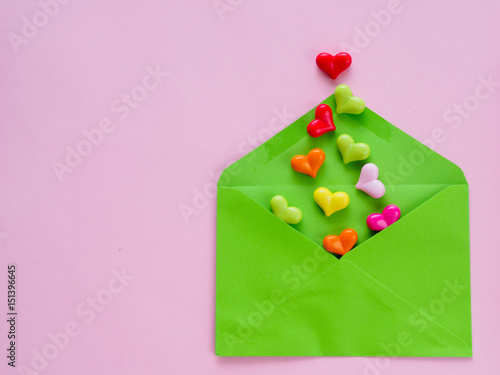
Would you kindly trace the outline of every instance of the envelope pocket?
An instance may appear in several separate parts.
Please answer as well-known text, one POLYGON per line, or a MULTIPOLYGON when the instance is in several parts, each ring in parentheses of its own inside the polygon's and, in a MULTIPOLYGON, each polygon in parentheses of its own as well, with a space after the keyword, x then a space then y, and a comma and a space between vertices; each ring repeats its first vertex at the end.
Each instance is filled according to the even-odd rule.
MULTIPOLYGON (((416 237, 422 237, 422 231, 432 239, 447 227, 424 225, 422 230, 417 229, 419 222, 427 218, 430 222, 443 223, 437 212, 462 208, 466 204, 467 186, 457 186, 446 189, 408 214, 397 223, 371 238, 339 260, 327 253, 319 246, 240 191, 232 188, 219 187, 218 198, 216 342, 216 354, 226 356, 357 355, 410 356, 470 356, 470 298, 468 286, 468 245, 461 236, 455 243, 460 262, 466 266, 445 271, 450 250, 438 247, 444 244, 438 241, 422 251, 421 258, 408 256, 418 248, 416 237), (454 296, 453 284, 457 276, 466 287, 461 296, 454 296), (430 260, 430 255, 441 250, 445 252, 430 260)), ((458 222, 450 221, 459 232, 464 229, 458 222)), ((452 229, 450 236, 458 235, 452 229)))
POLYGON ((217 346, 219 355, 248 356, 389 356, 470 356, 470 348, 460 339, 432 320, 425 320, 425 325, 421 322, 422 318, 417 310, 348 261, 340 261, 334 268, 321 274, 295 293, 292 298, 287 298, 277 305, 272 315, 264 315, 245 324, 240 323, 240 328, 221 337, 217 346))

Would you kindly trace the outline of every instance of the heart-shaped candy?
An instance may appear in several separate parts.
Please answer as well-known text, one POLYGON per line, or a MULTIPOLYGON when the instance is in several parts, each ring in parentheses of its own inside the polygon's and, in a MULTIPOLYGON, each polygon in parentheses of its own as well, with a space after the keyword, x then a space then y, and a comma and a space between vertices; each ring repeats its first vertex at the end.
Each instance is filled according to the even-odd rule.
POLYGON ((339 192, 331 193, 327 188, 321 187, 315 190, 313 197, 315 201, 323 210, 326 216, 329 217, 333 213, 337 211, 341 210, 347 207, 349 203, 349 196, 344 192, 339 192))
POLYGON ((307 129, 308 134, 312 137, 318 137, 330 131, 334 131, 336 128, 333 122, 332 110, 330 106, 326 104, 321 104, 316 107, 315 114, 315 119, 308 124, 307 129))
POLYGON ((385 193, 385 187, 383 183, 378 179, 379 171, 378 167, 372 163, 367 163, 362 167, 359 179, 355 187, 359 190, 363 191, 369 195, 374 198, 378 198, 382 197, 385 193))
POLYGON ((341 52, 333 56, 328 53, 321 53, 317 56, 316 61, 317 66, 331 78, 336 79, 339 74, 346 70, 350 66, 352 62, 352 58, 349 54, 345 52, 341 52))
POLYGON ((353 248, 356 243, 358 239, 357 232, 353 229, 350 228, 343 230, 339 236, 335 235, 329 235, 324 238, 323 242, 323 246, 328 252, 340 255, 342 256, 353 248))
POLYGON ((380 231, 386 228, 390 225, 397 221, 401 217, 401 212, 398 206, 394 205, 389 205, 383 209, 382 214, 376 213, 369 215, 367 219, 367 224, 369 228, 375 231, 380 231))
POLYGON ((319 148, 315 148, 306 155, 297 155, 292 158, 291 163, 292 168, 296 171, 300 173, 306 174, 314 178, 325 160, 325 154, 323 150, 319 148))
POLYGON ((360 98, 354 97, 350 88, 346 85, 343 84, 336 87, 334 93, 336 101, 336 112, 339 114, 344 113, 353 114, 357 115, 363 112, 365 108, 365 102, 360 98))
POLYGON ((289 207, 286 198, 280 195, 277 195, 272 198, 270 203, 271 205, 272 212, 277 216, 284 221, 289 224, 297 224, 301 221, 302 217, 302 212, 299 208, 295 207, 289 207))
POLYGON ((368 158, 370 154, 370 148, 367 144, 363 143, 355 143, 353 138, 347 134, 341 134, 337 139, 337 145, 340 152, 343 158, 344 164, 354 161, 364 160, 368 158))

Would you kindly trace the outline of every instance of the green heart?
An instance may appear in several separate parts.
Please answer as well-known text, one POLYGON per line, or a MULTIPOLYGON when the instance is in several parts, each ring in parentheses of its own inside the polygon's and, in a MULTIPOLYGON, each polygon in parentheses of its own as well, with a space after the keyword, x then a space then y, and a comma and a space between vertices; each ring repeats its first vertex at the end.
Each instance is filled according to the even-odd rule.
POLYGON ((295 207, 289 207, 286 198, 280 195, 275 195, 271 200, 271 208, 273 213, 288 224, 297 224, 301 221, 302 217, 302 212, 299 208, 295 207))
POLYGON ((351 90, 347 85, 341 84, 335 89, 334 93, 336 101, 336 113, 339 114, 343 113, 354 114, 359 114, 363 112, 365 108, 365 104, 363 100, 358 97, 354 97, 351 90))
POLYGON ((343 158, 344 164, 354 161, 364 160, 368 158, 370 154, 370 148, 367 144, 363 143, 355 143, 353 138, 347 134, 343 134, 338 137, 337 141, 337 145, 340 152, 343 158))

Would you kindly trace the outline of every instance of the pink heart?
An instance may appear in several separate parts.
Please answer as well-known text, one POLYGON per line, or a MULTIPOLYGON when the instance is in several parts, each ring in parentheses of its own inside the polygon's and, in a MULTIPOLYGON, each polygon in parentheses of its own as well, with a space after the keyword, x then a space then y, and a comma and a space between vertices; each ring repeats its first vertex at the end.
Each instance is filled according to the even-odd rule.
POLYGON ((390 225, 397 221, 401 217, 401 212, 398 206, 394 205, 389 205, 383 209, 382 214, 378 213, 374 213, 368 216, 367 220, 367 224, 369 228, 375 231, 380 231, 386 228, 390 225))
POLYGON ((363 191, 374 198, 378 198, 382 197, 385 193, 385 187, 383 183, 378 179, 379 171, 378 167, 372 163, 367 163, 362 167, 359 179, 355 187, 359 190, 363 191))

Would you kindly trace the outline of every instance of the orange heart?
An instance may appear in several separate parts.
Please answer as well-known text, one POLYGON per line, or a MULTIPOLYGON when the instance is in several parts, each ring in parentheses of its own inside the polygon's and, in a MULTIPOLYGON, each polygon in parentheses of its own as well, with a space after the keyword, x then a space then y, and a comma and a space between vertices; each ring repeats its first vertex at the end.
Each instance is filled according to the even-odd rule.
POLYGON ((357 241, 358 237, 357 233, 354 229, 348 228, 343 231, 339 236, 333 235, 329 235, 324 238, 323 243, 324 248, 329 252, 340 255, 342 256, 353 248, 357 241))
POLYGON ((315 148, 308 153, 307 156, 303 155, 297 155, 292 158, 291 163, 292 168, 296 171, 300 173, 306 174, 312 177, 316 177, 318 171, 323 163, 325 159, 325 154, 323 150, 318 148, 315 148))

